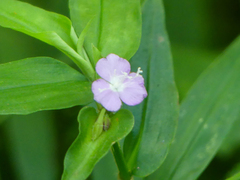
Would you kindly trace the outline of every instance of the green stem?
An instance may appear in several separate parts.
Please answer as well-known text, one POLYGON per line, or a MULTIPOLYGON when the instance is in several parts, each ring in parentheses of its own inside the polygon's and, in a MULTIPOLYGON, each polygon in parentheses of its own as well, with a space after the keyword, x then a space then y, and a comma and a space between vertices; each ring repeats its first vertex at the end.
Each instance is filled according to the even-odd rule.
POLYGON ((85 76, 91 81, 94 81, 95 79, 95 71, 92 66, 90 62, 84 59, 75 51, 71 48, 70 47, 66 47, 63 52, 69 56, 73 61, 80 69, 85 76))
POLYGON ((120 144, 117 142, 112 145, 112 152, 114 156, 115 160, 119 170, 119 176, 121 180, 131 180, 131 174, 127 167, 122 151, 120 147, 120 144))
POLYGON ((69 57, 73 60, 74 63, 79 67, 82 72, 90 81, 94 81, 95 79, 95 71, 90 62, 86 60, 78 54, 75 50, 62 40, 62 45, 57 48, 59 49, 69 57))
POLYGON ((71 54, 73 58, 72 59, 82 71, 85 76, 91 81, 94 81, 95 79, 95 72, 90 62, 84 59, 78 54, 75 52, 71 54))

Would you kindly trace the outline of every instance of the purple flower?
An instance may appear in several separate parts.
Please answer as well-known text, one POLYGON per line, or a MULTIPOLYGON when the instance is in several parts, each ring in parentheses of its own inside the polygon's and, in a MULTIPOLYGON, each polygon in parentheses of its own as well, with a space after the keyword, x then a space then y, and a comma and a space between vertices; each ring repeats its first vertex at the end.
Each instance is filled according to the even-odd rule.
POLYGON ((109 111, 118 111, 121 107, 122 101, 126 104, 132 106, 136 105, 142 102, 147 95, 147 92, 144 85, 144 78, 139 74, 143 72, 139 67, 137 73, 130 73, 130 63, 126 60, 114 54, 110 54, 105 58, 103 58, 98 61, 96 65, 96 71, 102 79, 95 80, 92 84, 92 91, 94 95, 94 100, 103 105, 103 107, 109 111))

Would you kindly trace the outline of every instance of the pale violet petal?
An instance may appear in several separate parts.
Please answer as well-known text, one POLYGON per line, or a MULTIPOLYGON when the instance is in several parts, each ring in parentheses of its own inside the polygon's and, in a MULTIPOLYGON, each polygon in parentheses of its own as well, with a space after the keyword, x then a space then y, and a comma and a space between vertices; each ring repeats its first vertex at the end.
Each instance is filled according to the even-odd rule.
POLYGON ((118 111, 121 107, 122 103, 121 101, 118 93, 110 90, 109 90, 105 92, 105 96, 103 96, 102 100, 100 102, 104 108, 108 110, 108 111, 112 111, 113 112, 118 111))
POLYGON ((121 107, 122 103, 119 97, 119 95, 118 93, 111 90, 110 87, 109 83, 102 79, 98 79, 92 83, 92 91, 94 95, 94 100, 99 103, 102 104, 103 107, 109 111, 118 111, 121 107))
POLYGON ((109 54, 106 58, 107 60, 108 58, 108 60, 111 65, 111 66, 114 70, 115 75, 123 75, 121 74, 125 73, 129 74, 131 70, 131 68, 130 64, 127 60, 120 57, 114 54, 109 54))
POLYGON ((92 83, 92 91, 94 95, 94 99, 97 101, 99 101, 100 98, 101 100, 101 95, 103 91, 110 89, 110 87, 109 83, 102 79, 99 79, 95 81, 92 83))
POLYGON ((99 60, 96 65, 96 71, 100 77, 106 80, 106 81, 110 81, 111 77, 112 76, 114 72, 111 66, 111 65, 106 58, 103 58, 99 60))
POLYGON ((114 54, 110 54, 105 58, 103 58, 98 61, 96 65, 96 70, 100 77, 101 77, 107 81, 109 81, 110 83, 111 77, 118 75, 122 75, 125 73, 127 73, 127 75, 130 71, 130 63, 126 60, 114 54))
POLYGON ((120 93, 119 91, 120 97, 120 99, 126 104, 132 106, 139 104, 147 97, 147 92, 144 86, 144 85, 139 84, 137 81, 135 82, 126 83, 124 88, 120 93))
POLYGON ((141 85, 144 85, 144 80, 143 76, 136 73, 130 73, 129 76, 133 78, 131 79, 134 79, 134 81, 141 85))

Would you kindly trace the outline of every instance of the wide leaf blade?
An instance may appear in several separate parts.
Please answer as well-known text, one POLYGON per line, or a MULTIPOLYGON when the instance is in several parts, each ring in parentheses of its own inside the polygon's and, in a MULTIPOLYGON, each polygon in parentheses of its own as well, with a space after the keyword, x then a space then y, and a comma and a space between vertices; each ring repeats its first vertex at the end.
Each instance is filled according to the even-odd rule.
POLYGON ((113 0, 70 0, 69 2, 71 19, 72 19, 74 28, 79 36, 83 30, 91 19, 91 24, 89 28, 88 33, 85 40, 85 47, 88 53, 88 55, 92 56, 92 44, 99 49, 104 57, 111 53, 114 53, 126 59, 130 59, 134 55, 138 48, 140 43, 141 33, 141 16, 140 1, 124 0, 125 1, 113 0))
POLYGON ((111 117, 111 124, 108 130, 102 133, 96 140, 92 141, 92 132, 93 126, 98 116, 95 109, 91 107, 84 107, 80 112, 78 117, 79 125, 79 134, 77 138, 71 146, 66 155, 64 163, 64 172, 61 180, 85 180, 89 176, 93 169, 96 163, 105 155, 106 155, 110 148, 113 143, 121 139, 127 135, 131 130, 134 123, 134 119, 132 114, 127 110, 121 110, 111 117))
POLYGON ((13 29, 24 33, 45 42, 58 48, 58 49, 62 49, 62 46, 66 46, 65 43, 72 48, 76 50, 77 39, 76 35, 72 27, 71 22, 68 18, 62 15, 44 10, 40 8, 36 7, 24 2, 13 0, 2 0, 0 3, 0 26, 13 29))
POLYGON ((88 103, 92 101, 91 83, 81 74, 64 63, 51 58, 43 57, 38 57, 36 58, 30 58, 26 59, 3 64, 0 65, 0 114, 26 114, 42 110, 57 109, 65 108, 88 103))
POLYGON ((133 113, 136 120, 136 123, 133 130, 125 141, 124 148, 125 156, 128 162, 129 167, 133 172, 134 175, 142 177, 149 175, 157 169, 163 162, 166 156, 174 135, 177 124, 178 110, 178 99, 176 87, 174 82, 172 61, 168 37, 165 28, 165 22, 163 6, 162 2, 158 0, 149 0, 145 2, 143 9, 143 33, 142 42, 138 51, 131 61, 132 66, 135 71, 140 65, 143 70, 143 75, 146 82, 148 93, 148 97, 144 104, 134 107, 128 107, 133 113))
POLYGON ((238 119, 240 114, 240 86, 239 82, 240 76, 240 55, 239 51, 240 45, 240 38, 239 38, 200 76, 181 105, 180 112, 179 126, 177 131, 176 138, 173 144, 166 160, 157 173, 147 179, 162 179, 177 180, 181 179, 188 180, 193 180, 197 178, 214 156, 236 119, 238 119))

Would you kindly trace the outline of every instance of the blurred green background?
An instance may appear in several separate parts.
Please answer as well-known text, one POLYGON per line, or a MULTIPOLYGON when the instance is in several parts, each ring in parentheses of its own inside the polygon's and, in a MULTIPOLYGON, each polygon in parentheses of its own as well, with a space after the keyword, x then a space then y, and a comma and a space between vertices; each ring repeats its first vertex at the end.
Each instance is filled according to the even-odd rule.
MULTIPOLYGON (((239 35, 240 29, 240 0, 235 0, 165 0, 166 22, 171 43, 173 56, 176 82, 179 92, 179 97, 180 101, 184 98, 190 87, 205 68, 239 35)), ((40 112, 25 116, 0 116, 0 180, 55 180, 60 179, 63 161, 66 151, 77 135, 78 131, 78 125, 76 119, 80 106, 68 109, 53 111, 48 111, 40 112)), ((0 27, 0 63, 3 63, 36 56, 48 56, 56 58, 74 66, 68 58, 56 49, 46 44, 24 34, 0 27)), ((199 180, 219 180, 224 179, 240 169, 240 118, 234 125, 231 131, 221 147, 215 157, 200 177, 199 180)), ((106 157, 99 162, 93 172, 89 179, 100 180, 114 180, 117 176, 117 172, 112 155, 109 153, 106 157)), ((51 0, 47 1, 37 0, 23 0, 42 8, 69 16, 68 5, 68 0, 51 0)))

